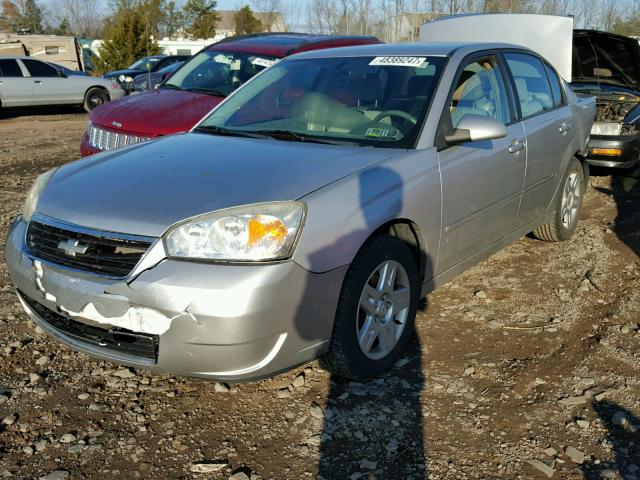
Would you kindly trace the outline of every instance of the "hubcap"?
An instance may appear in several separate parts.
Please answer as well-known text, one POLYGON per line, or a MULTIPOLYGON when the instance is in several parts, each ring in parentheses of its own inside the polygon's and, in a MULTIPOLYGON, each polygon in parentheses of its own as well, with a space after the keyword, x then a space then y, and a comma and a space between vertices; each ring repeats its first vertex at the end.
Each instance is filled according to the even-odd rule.
POLYGON ((96 107, 104 103, 101 95, 95 94, 90 98, 90 102, 93 107, 96 107))
POLYGON ((562 225, 566 228, 571 228, 577 219, 581 193, 580 188, 580 180, 577 172, 572 172, 567 178, 564 186, 561 207, 561 219, 562 225))
POLYGON ((360 297, 357 316, 356 329, 357 337, 360 348, 367 357, 376 360, 382 359, 394 349, 404 330, 408 316, 411 297, 409 277, 403 266, 394 260, 387 260, 378 265, 373 271, 365 284, 360 297))

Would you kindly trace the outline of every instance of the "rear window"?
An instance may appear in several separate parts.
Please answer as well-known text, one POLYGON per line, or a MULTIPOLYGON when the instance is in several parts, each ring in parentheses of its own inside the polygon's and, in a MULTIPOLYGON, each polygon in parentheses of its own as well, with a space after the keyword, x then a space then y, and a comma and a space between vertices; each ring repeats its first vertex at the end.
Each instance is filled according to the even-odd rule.
POLYGON ((27 68, 29 72, 31 77, 57 77, 58 75, 57 70, 49 65, 39 61, 34 60, 24 59, 23 62, 27 68))
POLYGON ((553 95, 551 89, 543 63, 539 58, 532 55, 520 53, 506 53, 505 57, 509 68, 513 77, 521 112, 523 118, 527 118, 551 109, 554 107, 553 95))
POLYGON ((550 83, 554 106, 559 106, 563 104, 562 97, 562 90, 560 81, 558 76, 554 69, 549 65, 545 63, 545 69, 550 83))
POLYGON ((10 59, 0 60, 0 77, 23 77, 22 72, 16 60, 10 59))

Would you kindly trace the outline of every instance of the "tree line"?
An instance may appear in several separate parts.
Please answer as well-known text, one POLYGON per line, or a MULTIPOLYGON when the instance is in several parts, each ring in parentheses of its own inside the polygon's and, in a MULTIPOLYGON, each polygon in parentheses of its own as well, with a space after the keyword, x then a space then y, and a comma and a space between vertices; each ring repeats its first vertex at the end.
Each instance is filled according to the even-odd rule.
MULTIPOLYGON (((14 32, 27 31, 36 34, 43 33, 47 34, 72 35, 84 38, 111 38, 120 27, 137 29, 137 23, 142 23, 148 33, 155 38, 170 37, 178 35, 194 38, 213 38, 216 33, 216 26, 221 19, 216 10, 217 2, 204 0, 109 0, 105 10, 103 0, 52 0, 46 3, 42 0, 1 0, 0 31, 14 32)), ((263 25, 249 5, 245 5, 235 13, 235 28, 240 34, 255 33, 269 29, 269 25, 263 25)), ((256 5, 266 5, 265 0, 255 0, 256 5)), ((278 2, 269 1, 277 6, 278 2)))
MULTIPOLYGON (((573 15, 577 28, 590 28, 631 35, 640 35, 640 0, 245 0, 249 3, 236 10, 236 33, 252 33, 270 30, 278 16, 287 28, 314 33, 341 34, 373 34, 384 41, 403 41, 415 39, 418 26, 438 15, 461 13, 510 12, 573 15), (260 12, 260 20, 254 14, 255 10, 260 12)), ((216 11, 217 2, 205 0, 109 0, 105 9, 104 0, 0 0, 2 10, 0 18, 0 31, 15 31, 26 29, 34 33, 66 34, 89 38, 106 38, 120 15, 133 12, 142 18, 148 32, 156 38, 179 35, 201 38, 213 38, 220 18, 216 11)))

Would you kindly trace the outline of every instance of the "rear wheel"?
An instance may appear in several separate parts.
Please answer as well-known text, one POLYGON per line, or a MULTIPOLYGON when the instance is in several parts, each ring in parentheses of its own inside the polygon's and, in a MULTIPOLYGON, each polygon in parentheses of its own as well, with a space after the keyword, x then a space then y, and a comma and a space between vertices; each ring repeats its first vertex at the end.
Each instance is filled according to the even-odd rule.
POLYGON ((84 105, 84 109, 88 112, 92 111, 95 108, 109 101, 109 97, 108 93, 104 90, 97 87, 93 87, 88 90, 85 96, 84 105))
POLYGON ((538 239, 546 241, 564 241, 570 239, 574 232, 577 226, 583 198, 585 190, 584 170, 580 162, 574 158, 571 162, 560 184, 561 189, 558 193, 556 200, 556 212, 552 222, 540 226, 532 232, 538 239))
POLYGON ((337 374, 355 380, 365 380, 379 375, 392 367, 402 353, 413 332, 419 291, 418 273, 413 255, 405 243, 394 237, 381 235, 366 244, 356 257, 345 277, 338 305, 329 352, 325 356, 323 360, 328 369, 337 374))

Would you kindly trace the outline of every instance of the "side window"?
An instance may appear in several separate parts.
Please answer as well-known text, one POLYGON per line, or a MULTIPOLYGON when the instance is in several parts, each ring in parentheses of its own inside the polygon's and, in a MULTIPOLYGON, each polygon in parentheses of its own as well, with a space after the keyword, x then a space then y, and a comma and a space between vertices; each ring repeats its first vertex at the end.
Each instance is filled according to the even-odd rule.
POLYGON ((502 76, 493 57, 488 57, 473 61, 464 67, 454 90, 449 107, 453 129, 456 128, 464 116, 471 114, 493 118, 505 124, 509 124, 511 120, 508 98, 502 76))
POLYGON ((57 77, 58 75, 57 70, 49 65, 45 63, 39 61, 27 59, 22 59, 23 62, 27 68, 32 78, 33 77, 57 77))
POLYGON ((520 105, 522 117, 527 118, 538 114, 554 107, 553 94, 547 76, 544 65, 540 59, 532 55, 520 53, 506 53, 505 56, 509 69, 513 77, 516 89, 516 93, 520 105))
POLYGON ((23 77, 22 72, 16 60, 10 59, 0 59, 0 77, 23 77))
POLYGON ((560 81, 557 74, 553 68, 549 65, 545 63, 545 68, 551 87, 554 108, 563 104, 562 89, 560 81))

